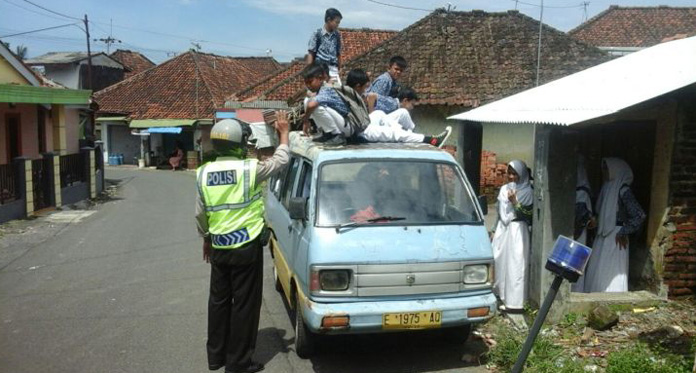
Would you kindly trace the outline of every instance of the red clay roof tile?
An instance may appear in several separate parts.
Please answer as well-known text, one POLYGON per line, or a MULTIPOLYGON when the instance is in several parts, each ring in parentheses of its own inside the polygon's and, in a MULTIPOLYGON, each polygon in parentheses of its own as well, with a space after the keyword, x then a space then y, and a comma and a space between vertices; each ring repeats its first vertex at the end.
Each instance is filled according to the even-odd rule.
POLYGON ((100 108, 98 113, 126 113, 133 119, 189 119, 212 118, 216 108, 222 107, 226 96, 280 68, 278 62, 269 57, 251 57, 245 58, 220 56, 189 51, 121 82, 95 93, 94 97, 100 108))
POLYGON ((613 6, 569 32, 572 37, 589 44, 600 47, 649 47, 678 36, 686 37, 696 35, 696 7, 670 7, 666 6, 650 7, 626 7, 613 6))
POLYGON ((120 49, 110 54, 110 57, 116 60, 126 67, 127 71, 125 72, 124 77, 126 79, 143 71, 155 66, 156 64, 140 53, 128 50, 122 50, 120 49))

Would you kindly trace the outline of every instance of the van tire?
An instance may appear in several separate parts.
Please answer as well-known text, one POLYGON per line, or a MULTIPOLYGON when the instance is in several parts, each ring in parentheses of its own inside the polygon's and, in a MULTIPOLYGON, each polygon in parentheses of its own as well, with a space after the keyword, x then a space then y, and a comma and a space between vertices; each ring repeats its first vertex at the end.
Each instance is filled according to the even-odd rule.
POLYGON ((299 294, 295 291, 295 306, 294 310, 295 332, 295 351, 299 358, 306 359, 312 356, 314 352, 314 341, 315 337, 311 331, 309 331, 305 324, 302 314, 302 307, 300 304, 299 294))
POLYGON ((278 275, 276 267, 274 263, 273 269, 273 273, 275 285, 274 286, 276 291, 283 293, 283 288, 278 275))
POLYGON ((466 343, 470 335, 472 329, 470 324, 466 325, 442 329, 444 336, 445 340, 449 343, 453 344, 458 345, 466 343))

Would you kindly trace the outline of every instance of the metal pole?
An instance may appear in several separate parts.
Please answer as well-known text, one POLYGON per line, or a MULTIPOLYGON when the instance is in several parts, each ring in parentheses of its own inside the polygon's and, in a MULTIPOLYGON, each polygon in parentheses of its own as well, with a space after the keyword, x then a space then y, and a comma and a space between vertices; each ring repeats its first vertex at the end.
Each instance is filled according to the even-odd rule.
POLYGON ((536 86, 540 85, 539 84, 540 69, 541 59, 541 44, 542 40, 543 20, 543 16, 544 4, 543 0, 541 0, 540 15, 539 26, 538 43, 537 58, 536 81, 536 86))
POLYGON ((539 311, 533 325, 514 366, 511 373, 519 373, 523 371, 524 365, 531 350, 534 342, 548 313, 563 280, 563 277, 556 275, 551 286, 539 311))
POLYGON ((88 68, 88 85, 89 83, 88 89, 93 90, 92 71, 92 61, 91 57, 90 38, 89 27, 88 16, 85 14, 84 20, 86 36, 87 40, 88 68))

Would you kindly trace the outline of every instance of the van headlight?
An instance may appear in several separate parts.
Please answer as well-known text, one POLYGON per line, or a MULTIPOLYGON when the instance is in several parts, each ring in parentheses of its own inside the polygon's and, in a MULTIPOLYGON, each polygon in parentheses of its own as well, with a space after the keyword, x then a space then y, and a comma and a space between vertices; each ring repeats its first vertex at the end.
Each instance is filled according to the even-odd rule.
POLYGON ((464 284, 482 284, 488 282, 489 269, 487 264, 479 264, 475 265, 468 265, 464 266, 463 271, 463 280, 464 284))
POLYGON ((319 270, 319 281, 320 289, 324 291, 344 291, 348 289, 350 284, 350 270, 319 270))

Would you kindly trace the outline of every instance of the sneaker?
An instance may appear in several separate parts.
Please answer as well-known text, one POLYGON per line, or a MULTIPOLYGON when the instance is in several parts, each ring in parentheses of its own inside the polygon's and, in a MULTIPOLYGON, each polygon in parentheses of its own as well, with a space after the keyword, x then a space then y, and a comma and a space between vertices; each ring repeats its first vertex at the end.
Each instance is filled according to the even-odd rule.
POLYGON ((439 148, 442 148, 445 142, 451 134, 452 130, 451 126, 447 126, 445 130, 446 131, 444 131, 438 135, 434 136, 430 139, 429 144, 430 144, 439 148))
POLYGON ((342 135, 336 134, 329 134, 325 133, 313 139, 314 142, 322 143, 324 145, 344 145, 346 144, 346 140, 342 135))

